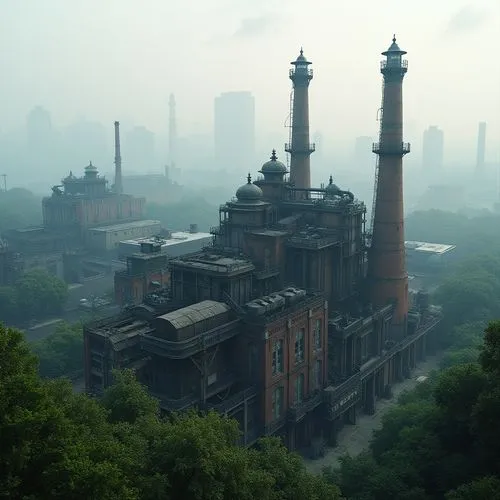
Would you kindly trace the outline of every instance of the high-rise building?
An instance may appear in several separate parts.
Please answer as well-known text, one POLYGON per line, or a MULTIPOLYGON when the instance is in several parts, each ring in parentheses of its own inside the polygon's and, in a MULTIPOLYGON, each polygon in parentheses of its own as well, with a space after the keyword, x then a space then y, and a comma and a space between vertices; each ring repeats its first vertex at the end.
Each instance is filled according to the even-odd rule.
POLYGON ((247 172, 253 167, 255 159, 255 103, 253 95, 248 91, 223 93, 214 100, 214 125, 215 157, 218 168, 225 169, 236 174, 241 174, 247 172))
POLYGON ((486 130, 486 122, 480 122, 478 128, 477 152, 476 169, 477 172, 480 172, 484 170, 485 160, 486 130))
POLYGON ((169 165, 173 170, 176 166, 177 156, 176 152, 177 146, 177 133, 176 110, 176 105, 175 98, 174 94, 170 94, 169 103, 169 165))
POLYGON ((423 142, 422 163, 424 169, 433 172, 441 170, 443 166, 444 138, 444 132, 436 126, 431 126, 426 130, 424 131, 423 138, 423 142))

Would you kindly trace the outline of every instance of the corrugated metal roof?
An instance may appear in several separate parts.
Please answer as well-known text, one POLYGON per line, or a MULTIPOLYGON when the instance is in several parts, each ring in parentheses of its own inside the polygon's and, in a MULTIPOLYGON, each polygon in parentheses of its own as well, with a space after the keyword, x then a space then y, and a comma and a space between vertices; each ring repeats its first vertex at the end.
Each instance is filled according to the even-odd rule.
POLYGON ((195 324, 207 319, 212 318, 227 312, 231 309, 227 304, 210 300, 206 300, 158 317, 157 320, 168 322, 176 329, 181 329, 195 324))

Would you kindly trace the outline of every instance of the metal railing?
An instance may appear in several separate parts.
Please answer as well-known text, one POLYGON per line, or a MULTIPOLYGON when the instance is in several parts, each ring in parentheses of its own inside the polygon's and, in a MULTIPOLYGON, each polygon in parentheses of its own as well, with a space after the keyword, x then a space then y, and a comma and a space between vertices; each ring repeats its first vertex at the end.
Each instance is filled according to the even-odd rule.
POLYGON ((378 143, 372 143, 372 149, 373 153, 380 155, 404 155, 409 153, 411 148, 409 143, 402 142, 402 143, 394 145, 395 144, 385 144, 382 142, 378 143))
POLYGON ((336 244, 341 242, 341 238, 338 236, 332 236, 320 238, 313 238, 310 236, 301 236, 297 235, 293 236, 286 241, 286 245, 300 248, 311 249, 319 249, 336 244))
POLYGON ((237 335, 239 331, 239 320, 235 320, 215 328, 200 335, 181 341, 170 341, 148 334, 141 334, 140 337, 141 348, 146 351, 150 352, 173 359, 185 359, 197 353, 210 348, 237 335))
POLYGON ((292 143, 285 143, 285 152, 290 153, 299 153, 306 154, 311 153, 315 151, 315 143, 309 143, 308 145, 302 146, 296 146, 292 143))
POLYGON ((287 416, 289 422, 297 423, 308 413, 314 410, 318 406, 320 405, 323 399, 322 392, 318 391, 303 401, 294 405, 288 409, 287 416))
POLYGON ((276 266, 268 266, 268 267, 257 269, 254 272, 255 277, 258 279, 262 279, 279 274, 279 268, 276 266))
POLYGON ((313 70, 311 69, 290 69, 289 71, 289 75, 290 77, 294 77, 295 75, 300 76, 306 76, 312 78, 313 76, 313 70))
POLYGON ((242 404, 247 400, 257 395, 257 387, 253 386, 245 389, 237 393, 223 401, 217 404, 207 404, 207 409, 216 411, 223 414, 227 413, 242 404))
POLYGON ((400 64, 397 64, 391 63, 386 60, 381 61, 380 64, 380 69, 384 70, 385 69, 392 69, 396 70, 407 69, 408 67, 408 60, 404 59, 401 59, 400 64))

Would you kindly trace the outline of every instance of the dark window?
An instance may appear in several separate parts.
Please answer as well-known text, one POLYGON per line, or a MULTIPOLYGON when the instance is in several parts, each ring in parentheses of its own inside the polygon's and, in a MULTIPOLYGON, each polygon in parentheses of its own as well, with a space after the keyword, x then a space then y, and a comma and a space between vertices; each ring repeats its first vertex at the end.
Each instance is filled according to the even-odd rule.
POLYGON ((300 363, 304 361, 305 339, 305 331, 306 330, 302 329, 297 332, 296 331, 295 342, 295 362, 296 364, 300 363))
POLYGON ((282 414, 283 410, 283 400, 284 390, 283 385, 273 390, 272 397, 272 407, 273 419, 276 420, 280 418, 282 414))
POLYGON ((303 373, 302 373, 297 376, 297 377, 295 381, 295 402, 296 404, 300 404, 303 400, 304 396, 304 384, 305 378, 303 373))
POLYGON ((272 358, 272 374, 274 375, 278 374, 283 373, 283 340, 276 340, 273 345, 272 358))

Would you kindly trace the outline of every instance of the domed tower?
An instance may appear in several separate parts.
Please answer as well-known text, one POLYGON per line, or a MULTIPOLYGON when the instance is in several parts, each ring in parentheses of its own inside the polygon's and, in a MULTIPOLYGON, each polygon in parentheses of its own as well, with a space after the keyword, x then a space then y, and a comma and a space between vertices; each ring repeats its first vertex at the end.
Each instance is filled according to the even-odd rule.
POLYGON ((244 248, 244 232, 249 230, 262 228, 268 223, 271 206, 270 203, 263 201, 263 192, 261 188, 252 182, 250 174, 248 174, 247 183, 239 187, 236 192, 236 197, 220 207, 219 213, 220 219, 220 227, 215 231, 216 237, 216 243, 225 247, 244 248))
POLYGON ((256 206, 262 204, 263 193, 261 189, 255 184, 251 182, 251 176, 252 175, 248 174, 247 183, 238 188, 236 192, 236 196, 237 200, 235 203, 239 205, 256 206))
POLYGON ((296 60, 291 62, 295 69, 290 69, 289 76, 293 83, 293 105, 291 113, 291 123, 292 121, 290 143, 285 145, 285 151, 290 153, 290 181, 297 188, 303 188, 307 189, 311 187, 310 172, 310 154, 315 151, 315 146, 309 142, 309 117, 308 90, 309 84, 313 77, 313 72, 308 66, 312 63, 307 60, 301 48, 299 55, 296 60))
POLYGON ((254 182, 261 188, 265 199, 276 201, 280 199, 282 194, 282 190, 285 180, 285 176, 288 172, 287 167, 277 159, 276 151, 273 149, 270 160, 263 164, 259 172, 263 175, 263 177, 254 182))

